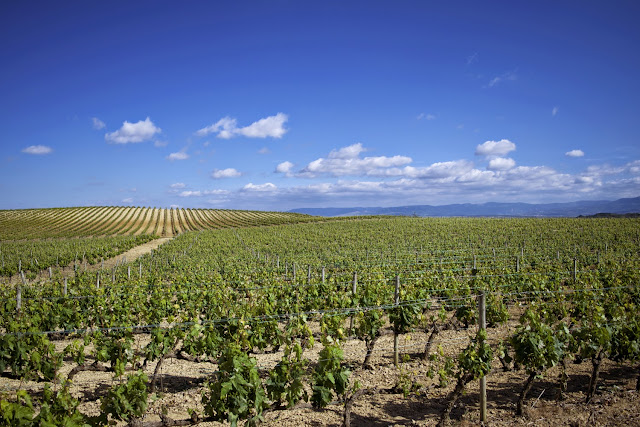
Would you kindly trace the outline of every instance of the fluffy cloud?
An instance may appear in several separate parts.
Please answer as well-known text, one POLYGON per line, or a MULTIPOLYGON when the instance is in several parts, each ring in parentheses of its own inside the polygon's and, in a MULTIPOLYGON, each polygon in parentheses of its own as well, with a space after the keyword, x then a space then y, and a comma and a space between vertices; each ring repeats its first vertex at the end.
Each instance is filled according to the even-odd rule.
POLYGON ((496 156, 501 157, 516 149, 516 145, 512 142, 506 139, 503 139, 499 141, 487 141, 482 144, 478 145, 475 152, 476 155, 489 156, 496 156))
POLYGON ((586 154, 581 150, 577 149, 575 149, 565 153, 566 156, 571 157, 582 157, 586 154))
POLYGON ((93 129, 100 130, 106 127, 106 125, 103 121, 96 117, 93 117, 92 120, 93 129))
POLYGON ((165 158, 171 161, 180 160, 185 160, 189 158, 189 156, 186 152, 182 151, 177 152, 173 153, 171 153, 165 158))
POLYGON ((212 195, 226 195, 230 193, 228 190, 213 189, 215 190, 186 190, 179 193, 178 196, 183 198, 190 197, 198 197, 212 195))
POLYGON ((223 170, 215 169, 211 174, 211 178, 215 179, 232 178, 238 177, 242 175, 241 174, 240 172, 233 168, 229 168, 225 169, 221 169, 223 170))
POLYGON ((452 177, 459 176, 473 169, 473 163, 463 160, 457 160, 459 161, 437 162, 425 167, 420 167, 406 166, 402 168, 390 168, 367 174, 373 176, 401 177, 424 179, 447 179, 452 177))
POLYGON ((277 190, 277 186, 271 183, 258 184, 248 183, 242 189, 243 191, 254 192, 272 192, 276 190, 277 190))
POLYGON ((283 173, 287 175, 287 176, 291 176, 291 173, 294 166, 294 164, 288 161, 286 161, 277 165, 276 168, 275 172, 278 173, 283 173))
POLYGON ((27 147, 22 150, 23 153, 35 155, 44 155, 49 154, 53 152, 53 148, 43 145, 33 145, 27 147))
POLYGON ((205 136, 212 133, 218 133, 219 138, 227 139, 232 137, 235 130, 237 130, 237 120, 229 117, 224 117, 214 124, 201 129, 196 132, 196 135, 201 136, 205 136))
POLYGON ((497 171, 505 171, 514 168, 516 163, 513 159, 509 158, 496 157, 490 160, 487 169, 497 171))
POLYGON ((237 136, 244 136, 250 138, 265 138, 269 137, 276 138, 280 138, 288 131, 284 126, 289 117, 283 113, 278 113, 274 116, 270 116, 259 120, 245 127, 237 127, 237 120, 229 117, 225 117, 213 124, 197 131, 196 135, 201 136, 205 136, 212 133, 217 133, 217 138, 228 139, 237 136))
POLYGON ((180 182, 172 184, 170 186, 171 189, 182 189, 186 187, 186 185, 184 183, 180 182))
MULTIPOLYGON (((426 167, 416 167, 408 166, 391 171, 380 179, 373 178, 345 180, 279 187, 271 183, 250 183, 236 190, 223 193, 208 203, 238 209, 253 209, 260 208, 271 210, 276 206, 283 210, 308 206, 396 206, 416 204, 481 203, 492 200, 505 200, 527 202, 542 202, 580 200, 587 195, 591 198, 635 197, 640 186, 640 161, 635 161, 619 166, 602 165, 590 167, 581 174, 567 174, 546 166, 516 166, 481 170, 474 167, 472 161, 460 161, 438 162, 426 167)), ((511 165, 511 159, 500 158, 493 165, 511 165)), ((206 195, 204 191, 193 194, 206 195)))
MULTIPOLYGON (((239 209, 289 209, 308 206, 395 206, 417 204, 479 203, 505 200, 527 202, 543 202, 581 200, 587 195, 592 198, 634 197, 640 187, 640 159, 621 165, 592 165, 579 174, 564 173, 547 166, 519 166, 508 154, 516 149, 516 144, 504 139, 499 141, 488 141, 477 146, 475 152, 487 167, 476 167, 472 161, 465 159, 435 162, 424 166, 414 166, 409 156, 365 156, 367 149, 359 143, 332 150, 324 157, 312 161, 296 172, 293 162, 284 161, 275 167, 275 172, 294 177, 317 178, 310 184, 279 187, 270 182, 262 183, 251 182, 234 190, 200 190, 176 185, 172 193, 184 198, 211 195, 210 200, 200 199, 215 206, 239 209)), ((217 172, 218 178, 228 174, 226 169, 217 172)))
POLYGON ((411 157, 401 156, 386 157, 384 156, 360 158, 360 154, 365 150, 360 142, 340 149, 331 151, 327 158, 320 158, 311 162, 300 172, 299 176, 310 177, 325 174, 336 176, 378 175, 383 176, 387 174, 386 169, 406 165, 412 162, 411 157))
POLYGON ((132 123, 125 121, 120 129, 114 132, 105 134, 105 140, 110 143, 120 144, 135 143, 143 142, 152 138, 156 134, 161 132, 161 129, 155 126, 148 116, 144 121, 139 121, 135 123, 132 123))

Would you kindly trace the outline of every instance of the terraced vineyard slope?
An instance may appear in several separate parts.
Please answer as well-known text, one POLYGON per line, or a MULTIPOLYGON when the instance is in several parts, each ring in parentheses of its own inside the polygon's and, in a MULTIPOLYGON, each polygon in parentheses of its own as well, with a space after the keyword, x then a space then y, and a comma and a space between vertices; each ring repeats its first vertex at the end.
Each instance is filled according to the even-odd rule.
POLYGON ((171 237, 187 231, 191 231, 235 227, 256 226, 299 223, 318 220, 318 217, 294 213, 204 209, 161 209, 149 207, 72 207, 64 208, 13 210, 0 210, 0 241, 60 237, 101 236, 154 234, 163 237, 171 237))

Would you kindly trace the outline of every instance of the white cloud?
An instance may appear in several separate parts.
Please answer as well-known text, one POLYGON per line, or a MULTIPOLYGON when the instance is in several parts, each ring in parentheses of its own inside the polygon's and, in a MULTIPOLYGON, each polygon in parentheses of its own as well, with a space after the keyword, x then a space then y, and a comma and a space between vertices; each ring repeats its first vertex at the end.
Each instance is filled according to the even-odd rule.
POLYGON ((105 134, 105 140, 110 143, 120 144, 135 143, 143 142, 152 138, 156 134, 161 132, 161 129, 155 126, 148 116, 144 121, 139 121, 135 123, 132 123, 125 121, 120 129, 114 132, 105 134))
POLYGON ((129 204, 133 203, 133 198, 129 197, 129 198, 122 199, 122 203, 129 204))
POLYGON ((213 133, 217 133, 217 138, 228 139, 237 136, 244 136, 250 138, 265 138, 269 137, 276 138, 280 138, 288 131, 284 126, 289 117, 283 113, 278 113, 274 116, 270 116, 259 120, 245 127, 237 127, 237 120, 229 117, 224 117, 214 124, 201 129, 196 132, 196 135, 203 136, 213 133))
MULTIPOLYGON (((599 165, 589 168, 581 174, 566 174, 545 166, 514 166, 508 169, 482 170, 474 168, 471 161, 460 161, 438 162, 426 167, 416 167, 408 166, 389 171, 383 178, 398 176, 393 180, 372 178, 347 180, 341 179, 330 182, 315 182, 311 184, 278 187, 271 183, 251 183, 234 191, 221 190, 199 191, 191 195, 216 194, 208 203, 222 207, 250 209, 258 208, 283 210, 308 206, 398 206, 416 204, 481 203, 491 200, 500 201, 543 202, 577 200, 584 199, 586 194, 591 198, 635 197, 640 186, 640 161, 633 161, 621 166, 599 165)), ((493 165, 511 165, 510 159, 497 160, 493 165)))
POLYGON ((487 141, 482 144, 478 145, 475 152, 476 155, 489 156, 503 156, 516 149, 516 145, 512 142, 506 139, 503 139, 499 141, 487 141))
POLYGON ((320 174, 329 174, 334 176, 357 175, 386 175, 384 169, 406 165, 412 162, 411 157, 401 156, 386 157, 384 156, 359 158, 360 153, 366 151, 360 142, 352 145, 336 150, 331 151, 327 158, 320 158, 309 163, 299 174, 299 176, 308 177, 314 177, 320 174))
POLYGON ((571 157, 583 157, 585 154, 582 150, 578 149, 574 149, 565 153, 566 156, 571 157))
POLYGON ((201 129, 196 132, 196 135, 201 136, 205 136, 212 133, 218 133, 219 138, 227 139, 232 137, 234 132, 237 128, 237 121, 229 117, 224 117, 214 124, 201 129))
POLYGON ((93 128, 97 130, 100 130, 106 127, 106 125, 103 121, 96 117, 93 117, 92 120, 93 128))
POLYGON ((328 158, 333 159, 350 159, 357 158, 361 152, 366 151, 362 145, 362 143, 358 143, 338 149, 340 150, 333 150, 329 153, 328 158))
POLYGON ((268 154, 272 153, 271 152, 267 147, 265 147, 261 148, 258 152, 258 153, 263 155, 268 154))
POLYGON ((258 192, 272 192, 276 190, 277 190, 277 186, 271 183, 258 184, 248 183, 242 189, 243 191, 258 192))
POLYGON ((265 138, 267 137, 280 138, 288 131, 283 127, 288 119, 287 114, 279 113, 275 116, 271 116, 257 121, 246 127, 239 129, 239 133, 247 137, 256 138, 265 138))
POLYGON ((189 158, 189 156, 186 152, 182 151, 177 152, 173 153, 171 153, 165 158, 171 161, 180 160, 185 160, 189 158))
MULTIPOLYGON (((473 163, 463 160, 457 160, 459 161, 438 162, 426 167, 420 167, 406 166, 402 168, 390 168, 383 171, 376 176, 403 176, 408 178, 431 179, 445 179, 461 175, 473 169, 473 163)), ((368 174, 374 176, 377 174, 368 174)))
POLYGON ((23 153, 35 155, 44 155, 49 154, 53 152, 53 148, 43 145, 33 145, 27 147, 22 150, 23 153))
POLYGON ((287 176, 291 176, 291 173, 294 166, 294 164, 288 161, 286 161, 277 165, 276 168, 275 172, 278 173, 283 173, 287 175, 287 176))
POLYGON ((556 106, 554 106, 552 110, 552 116, 554 116, 559 112, 559 108, 556 106))
POLYGON ((417 117, 417 120, 421 120, 425 119, 429 121, 437 119, 435 115, 431 114, 420 113, 417 117))
POLYGON ((228 168, 226 169, 221 169, 223 170, 215 169, 213 170, 211 174, 211 178, 216 179, 229 178, 233 178, 241 176, 240 172, 233 168, 228 168))
POLYGON ((513 159, 509 158, 497 157, 491 159, 487 167, 488 170, 501 171, 505 171, 514 168, 516 163, 513 159))
POLYGON ((168 145, 168 141, 161 141, 158 140, 154 141, 154 147, 158 148, 165 147, 168 145))
POLYGON ((169 185, 171 186, 170 187, 170 188, 175 189, 182 189, 186 187, 186 185, 184 183, 180 182, 169 185))
POLYGON ((212 195, 226 195, 231 193, 228 190, 216 189, 213 190, 186 190, 179 193, 178 196, 183 198, 192 197, 198 197, 212 195))

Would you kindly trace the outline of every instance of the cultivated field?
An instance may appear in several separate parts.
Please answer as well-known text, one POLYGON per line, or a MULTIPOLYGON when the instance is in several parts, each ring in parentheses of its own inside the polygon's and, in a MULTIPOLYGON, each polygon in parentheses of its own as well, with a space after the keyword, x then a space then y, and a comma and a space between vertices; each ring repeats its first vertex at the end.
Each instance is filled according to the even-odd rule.
MULTIPOLYGON (((0 309, 0 387, 3 391, 0 421, 12 414, 37 421, 97 424, 175 425, 259 422, 276 426, 323 425, 433 425, 450 421, 462 425, 478 425, 480 417, 479 377, 487 376, 487 423, 495 425, 633 425, 640 418, 638 382, 640 355, 640 219, 511 219, 353 218, 329 221, 294 216, 267 227, 260 221, 216 229, 184 232, 136 260, 116 255, 118 262, 103 268, 101 257, 92 255, 93 270, 82 264, 97 250, 75 255, 72 240, 119 250, 135 241, 98 240, 143 238, 121 225, 126 217, 112 216, 112 224, 102 224, 94 238, 0 241, 3 256, 11 245, 26 244, 20 263, 51 271, 51 276, 25 278, 12 285, 6 279, 0 309), (71 268, 63 270, 52 260, 60 258, 50 241, 72 245, 60 251, 71 255, 71 268), (127 230, 128 236, 111 236, 113 230, 127 230), (486 328, 478 324, 479 313, 484 313, 486 328)), ((38 228, 56 229, 42 220, 38 228)))
POLYGON ((184 232, 224 228, 296 223, 317 220, 307 215, 276 212, 204 209, 168 209, 144 207, 76 207, 66 208, 11 210, 0 210, 0 241, 24 239, 37 239, 55 237, 131 235, 154 235, 160 237, 172 237, 184 232))

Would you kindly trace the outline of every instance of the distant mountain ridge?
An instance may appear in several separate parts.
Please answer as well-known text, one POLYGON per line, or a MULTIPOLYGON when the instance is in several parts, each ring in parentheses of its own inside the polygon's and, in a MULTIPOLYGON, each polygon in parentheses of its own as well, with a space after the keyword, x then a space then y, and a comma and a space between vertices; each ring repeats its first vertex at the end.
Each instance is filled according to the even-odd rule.
POLYGON ((303 208, 290 210, 289 212, 328 217, 347 216, 381 215, 404 216, 437 217, 459 216, 474 217, 494 216, 515 217, 572 217, 592 215, 602 213, 623 214, 640 212, 640 197, 619 199, 614 201, 582 201, 562 203, 537 204, 521 203, 504 203, 492 202, 480 204, 453 204, 436 206, 430 205, 417 205, 393 207, 358 207, 336 208, 303 208))

